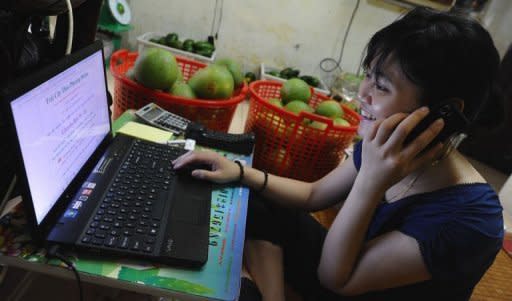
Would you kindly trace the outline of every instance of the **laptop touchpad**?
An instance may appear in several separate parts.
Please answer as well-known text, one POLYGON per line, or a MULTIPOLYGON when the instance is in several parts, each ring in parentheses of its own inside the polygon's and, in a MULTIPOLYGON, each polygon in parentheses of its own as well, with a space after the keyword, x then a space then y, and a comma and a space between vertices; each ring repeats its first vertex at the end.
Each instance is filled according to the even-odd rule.
POLYGON ((189 223, 197 225, 201 225, 209 222, 207 219, 209 206, 206 206, 206 202, 210 202, 210 199, 206 200, 199 196, 181 196, 177 195, 173 205, 171 209, 171 214, 172 220, 182 222, 189 223))

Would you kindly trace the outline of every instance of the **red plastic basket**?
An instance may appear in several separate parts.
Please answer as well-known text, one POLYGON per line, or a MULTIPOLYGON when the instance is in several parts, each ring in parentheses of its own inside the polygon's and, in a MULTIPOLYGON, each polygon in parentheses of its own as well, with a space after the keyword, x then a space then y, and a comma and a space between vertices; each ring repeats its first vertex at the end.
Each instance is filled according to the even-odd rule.
MULTIPOLYGON (((192 99, 175 96, 168 93, 147 88, 126 77, 125 74, 133 65, 138 55, 138 52, 130 52, 125 49, 114 52, 110 60, 110 70, 115 79, 113 107, 113 118, 115 119, 121 115, 126 109, 138 109, 149 103, 153 102, 165 109, 169 111, 199 123, 210 129, 227 132, 238 104, 246 98, 248 87, 244 82, 242 87, 236 90, 231 98, 223 100, 214 100, 192 99)), ((187 80, 197 71, 207 66, 206 64, 175 55, 178 65, 180 66, 184 79, 187 80)))
MULTIPOLYGON (((269 103, 268 98, 280 98, 280 90, 282 86, 281 82, 260 80, 249 84, 250 104, 247 121, 245 127, 245 132, 253 131, 256 135, 256 142, 253 163, 255 167, 277 175, 288 177, 310 182, 321 178, 337 166, 344 157, 344 151, 353 140, 356 134, 360 119, 358 114, 346 106, 342 106, 345 113, 344 117, 352 126, 334 126, 331 119, 310 113, 302 112, 297 115, 269 103), (327 124, 323 130, 308 126, 306 122, 312 120, 327 124)), ((312 96, 308 104, 313 108, 323 100, 330 99, 326 95, 315 92, 312 88, 312 96)))

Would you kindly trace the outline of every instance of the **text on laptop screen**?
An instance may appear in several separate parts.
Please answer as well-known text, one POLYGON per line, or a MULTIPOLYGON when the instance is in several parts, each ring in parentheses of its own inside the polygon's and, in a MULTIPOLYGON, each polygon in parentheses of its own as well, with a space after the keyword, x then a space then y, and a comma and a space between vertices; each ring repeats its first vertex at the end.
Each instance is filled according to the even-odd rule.
POLYGON ((14 100, 11 105, 31 195, 38 225, 41 222, 60 196, 109 132, 110 128, 102 52, 98 51, 14 100))

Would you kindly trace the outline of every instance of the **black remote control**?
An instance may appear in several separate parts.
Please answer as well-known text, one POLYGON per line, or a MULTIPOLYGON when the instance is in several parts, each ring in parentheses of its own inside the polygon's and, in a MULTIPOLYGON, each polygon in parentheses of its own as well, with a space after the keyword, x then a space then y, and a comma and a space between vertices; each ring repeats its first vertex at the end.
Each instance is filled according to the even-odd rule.
POLYGON ((232 134, 210 130, 199 124, 191 121, 183 117, 165 110, 154 103, 149 103, 135 112, 135 115, 143 121, 158 128, 172 132, 177 135, 184 134, 185 138, 194 139, 197 144, 236 153, 246 154, 247 155, 252 153, 255 141, 255 136, 253 133, 239 134, 232 134))
POLYGON ((194 139, 197 144, 242 154, 248 155, 252 153, 255 141, 255 137, 254 133, 232 134, 210 130, 209 130, 200 124, 191 122, 188 126, 185 132, 185 138, 194 139))

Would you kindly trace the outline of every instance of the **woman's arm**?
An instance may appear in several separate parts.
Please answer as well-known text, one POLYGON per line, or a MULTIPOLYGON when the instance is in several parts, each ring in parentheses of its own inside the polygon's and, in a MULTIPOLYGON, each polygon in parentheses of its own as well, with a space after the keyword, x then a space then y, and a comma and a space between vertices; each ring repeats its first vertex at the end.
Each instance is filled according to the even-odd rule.
MULTIPOLYGON (((268 174, 267 186, 263 192, 263 196, 283 206, 290 206, 304 209, 308 211, 315 211, 327 208, 334 204, 344 200, 348 194, 356 176, 357 172, 351 156, 323 178, 311 183, 305 182, 268 174)), ((256 190, 260 189, 264 180, 263 172, 252 168, 246 167, 243 183, 248 186, 256 190)))
POLYGON ((385 234, 365 244, 363 242, 377 203, 382 199, 384 193, 376 193, 372 195, 368 187, 357 183, 362 181, 356 180, 354 187, 343 207, 331 227, 324 244, 320 265, 318 271, 320 281, 326 287, 341 295, 356 295, 371 291, 401 286, 430 279, 430 275, 424 263, 416 240, 397 231, 385 234), (362 196, 366 199, 361 201, 362 196))
POLYGON ((334 283, 327 279, 320 278, 324 286, 341 295, 358 295, 373 291, 377 291, 411 284, 429 280, 431 276, 423 260, 418 243, 415 239, 398 231, 393 231, 380 236, 369 242, 364 246, 357 262, 349 278, 341 285, 334 283))
POLYGON ((400 286, 409 281, 416 282, 430 278, 424 265, 418 248, 414 240, 396 232, 385 235, 370 243, 364 244, 365 236, 378 204, 383 198, 386 190, 405 176, 432 161, 442 148, 440 144, 426 151, 422 151, 439 132, 443 125, 442 120, 434 123, 410 144, 403 146, 404 140, 410 132, 429 111, 424 109, 410 114, 396 114, 382 121, 377 121, 365 136, 362 149, 362 165, 349 195, 329 231, 325 240, 318 270, 319 278, 324 286, 339 293, 346 294, 360 293, 383 288, 400 286))
MULTIPOLYGON (((265 197, 283 206, 301 208, 312 211, 326 208, 345 199, 352 185, 357 174, 352 158, 350 157, 328 174, 321 179, 312 183, 305 182, 269 174, 266 187, 262 193, 265 197)), ((211 166, 213 170, 194 170, 191 174, 195 177, 218 183, 226 183, 238 180, 240 175, 240 169, 238 165, 214 152, 207 151, 201 152, 190 152, 173 161, 173 165, 177 169, 192 163, 203 163, 211 166)), ((242 183, 256 191, 262 188, 264 181, 264 172, 244 165, 242 183)))

